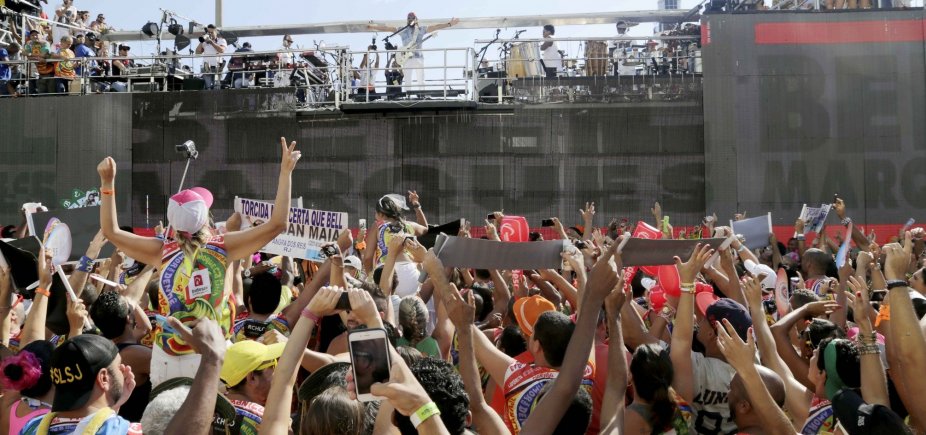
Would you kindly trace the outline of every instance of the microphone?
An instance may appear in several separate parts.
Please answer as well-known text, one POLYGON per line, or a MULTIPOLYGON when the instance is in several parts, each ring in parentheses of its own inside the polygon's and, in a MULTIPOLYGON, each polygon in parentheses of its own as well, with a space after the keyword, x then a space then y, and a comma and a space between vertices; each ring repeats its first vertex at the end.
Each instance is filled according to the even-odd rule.
POLYGON ((496 37, 497 39, 500 34, 501 29, 496 29, 496 37))
POLYGON ((517 39, 519 35, 525 32, 526 32, 526 28, 525 30, 521 30, 516 32, 515 37, 517 39))

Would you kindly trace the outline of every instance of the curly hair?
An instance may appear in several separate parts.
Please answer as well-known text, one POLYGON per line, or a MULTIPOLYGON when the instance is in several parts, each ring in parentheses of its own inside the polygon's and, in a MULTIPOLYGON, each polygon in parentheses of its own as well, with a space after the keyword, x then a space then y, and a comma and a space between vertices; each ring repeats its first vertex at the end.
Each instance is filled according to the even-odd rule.
POLYGON ((112 340, 122 335, 125 330, 126 324, 126 320, 130 314, 130 307, 126 304, 121 295, 114 291, 104 291, 90 307, 90 316, 94 324, 98 327, 105 338, 112 340))
MULTIPOLYGON (((464 434, 466 427, 466 422, 469 411, 469 399, 465 391, 462 379, 450 363, 430 357, 424 357, 413 361, 409 366, 410 370, 425 390, 429 397, 438 407, 441 412, 440 417, 448 431, 452 435, 464 434)), ((393 421, 403 435, 418 433, 412 424, 409 418, 394 410, 393 421)))

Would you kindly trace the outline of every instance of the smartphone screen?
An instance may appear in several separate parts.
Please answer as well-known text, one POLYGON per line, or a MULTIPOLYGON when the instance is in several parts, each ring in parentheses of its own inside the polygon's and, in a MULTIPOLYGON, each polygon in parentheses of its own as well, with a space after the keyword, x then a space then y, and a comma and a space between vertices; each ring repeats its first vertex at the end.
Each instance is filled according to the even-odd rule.
POLYGON ((552 219, 543 219, 541 223, 542 227, 550 227, 554 226, 554 223, 552 219))
POLYGON ((357 397, 362 401, 374 401, 380 399, 370 394, 370 386, 377 382, 385 382, 389 381, 390 364, 388 343, 385 330, 378 328, 353 331, 349 334, 350 355, 357 397))
POLYGON ((364 231, 368 228, 367 227, 366 219, 359 219, 359 227, 360 231, 364 231))
POLYGON ((486 219, 489 220, 495 220, 495 217, 493 213, 491 213, 487 215, 486 219))

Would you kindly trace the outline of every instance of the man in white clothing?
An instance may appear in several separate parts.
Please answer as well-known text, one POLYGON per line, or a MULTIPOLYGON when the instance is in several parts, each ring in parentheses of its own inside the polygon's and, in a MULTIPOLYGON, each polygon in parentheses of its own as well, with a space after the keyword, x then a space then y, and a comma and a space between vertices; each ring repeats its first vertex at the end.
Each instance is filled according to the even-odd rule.
MULTIPOLYGON (((411 79, 411 75, 414 75, 414 80, 418 88, 423 90, 425 85, 423 56, 420 50, 421 46, 427 34, 456 25, 460 20, 454 17, 450 22, 423 27, 418 25, 418 18, 414 12, 409 12, 407 16, 407 25, 401 29, 388 26, 377 25, 370 23, 367 29, 388 32, 398 32, 398 36, 402 39, 403 46, 412 52, 411 55, 404 63, 400 62, 405 76, 411 79)), ((396 56, 401 56, 404 51, 399 51, 396 56)))
POLYGON ((540 48, 542 52, 542 60, 545 72, 546 78, 555 78, 558 71, 562 69, 562 57, 559 52, 557 45, 553 38, 555 33, 555 29, 553 25, 548 24, 543 27, 543 37, 544 41, 541 44, 540 48))
POLYGON ((205 89, 213 89, 217 83, 216 76, 220 73, 223 66, 221 53, 222 55, 227 47, 227 43, 225 39, 221 37, 215 25, 209 24, 207 27, 207 32, 200 39, 200 43, 197 47, 195 53, 203 55, 203 72, 202 76, 205 81, 205 89))

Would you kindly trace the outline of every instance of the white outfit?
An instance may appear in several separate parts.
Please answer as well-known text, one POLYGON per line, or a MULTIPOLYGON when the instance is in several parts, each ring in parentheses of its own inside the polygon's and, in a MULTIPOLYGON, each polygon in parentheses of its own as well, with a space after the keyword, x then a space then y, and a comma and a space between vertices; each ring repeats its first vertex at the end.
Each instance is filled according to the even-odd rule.
MULTIPOLYGON (((212 44, 208 43, 203 43, 203 61, 211 66, 218 66, 221 62, 223 57, 212 44)), ((215 43, 225 49, 227 48, 227 43, 225 39, 219 36, 215 41, 215 43)))
POLYGON ((284 65, 291 64, 295 64, 295 56, 291 45, 289 48, 282 44, 278 57, 280 59, 280 63, 284 65))
POLYGON ((562 57, 558 51, 558 47, 552 37, 545 37, 543 42, 548 42, 552 41, 551 45, 542 51, 542 56, 544 68, 554 68, 558 71, 562 71, 562 57))
MULTIPOLYGON (((416 85, 415 89, 425 90, 424 66, 422 57, 412 57, 407 60, 403 68, 403 71, 405 75, 405 83, 411 83, 413 80, 416 85), (413 75, 415 79, 412 79, 413 75)), ((406 87, 408 90, 410 87, 406 87)))
POLYGON ((707 357, 697 352, 691 352, 695 398, 691 404, 697 414, 695 432, 701 434, 724 433, 734 433, 737 428, 730 411, 727 397, 729 392, 732 379, 736 372, 730 365, 719 359, 707 357))
POLYGON ((166 354, 160 346, 156 345, 152 347, 149 376, 152 386, 152 388, 167 380, 178 377, 186 377, 195 378, 195 376, 201 361, 201 355, 196 353, 190 354, 173 356, 166 354))

